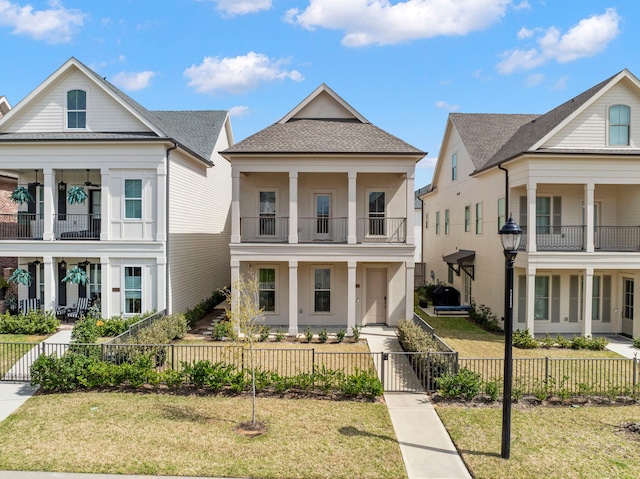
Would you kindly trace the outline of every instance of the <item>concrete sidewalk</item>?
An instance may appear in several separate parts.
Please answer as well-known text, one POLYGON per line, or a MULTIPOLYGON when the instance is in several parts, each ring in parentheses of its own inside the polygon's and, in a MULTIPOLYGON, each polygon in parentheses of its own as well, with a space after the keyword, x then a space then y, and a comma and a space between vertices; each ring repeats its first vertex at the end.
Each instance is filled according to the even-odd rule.
POLYGON ((605 335, 606 339, 609 341, 606 348, 619 354, 627 358, 636 359, 640 359, 640 350, 632 346, 634 345, 632 340, 620 335, 605 335))
MULTIPOLYGON (((385 393, 384 396, 400 447, 409 479, 470 479, 471 476, 456 449, 449 435, 439 418, 427 394, 411 392, 409 393, 385 393)), ((362 337, 367 339, 371 352, 393 352, 402 351, 396 336, 396 329, 384 326, 368 326, 362 329, 362 337)), ((407 381, 407 378, 398 378, 397 384, 407 381)))

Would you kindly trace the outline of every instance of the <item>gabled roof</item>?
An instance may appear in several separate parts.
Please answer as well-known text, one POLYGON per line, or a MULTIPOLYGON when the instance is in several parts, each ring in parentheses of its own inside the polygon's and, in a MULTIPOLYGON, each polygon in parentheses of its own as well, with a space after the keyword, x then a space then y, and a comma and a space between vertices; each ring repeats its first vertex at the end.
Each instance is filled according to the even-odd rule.
POLYGON ((535 150, 541 152, 545 150, 537 150, 542 143, 554 134, 564 125, 574 118, 614 85, 626 77, 638 85, 638 81, 628 70, 624 70, 607 79, 557 107, 542 115, 533 117, 514 132, 512 136, 505 142, 496 141, 496 152, 484 162, 476 166, 477 171, 488 169, 524 153, 535 150))
POLYGON ((175 141, 181 147, 208 164, 212 164, 210 160, 217 138, 228 116, 228 111, 152 111, 148 110, 119 89, 75 58, 72 57, 11 110, 0 122, 7 122, 22 109, 27 107, 43 90, 70 69, 75 67, 82 72, 98 86, 151 130, 150 133, 78 132, 40 133, 27 133, 23 134, 11 133, 0 134, 0 141, 59 140, 122 140, 143 139, 148 141, 154 138, 164 138, 175 141))
POLYGON ((222 152, 223 155, 250 154, 340 154, 375 155, 382 154, 423 156, 427 154, 398 138, 371 124, 361 115, 327 86, 322 84, 278 122, 241 141, 222 152), (312 108, 321 103, 332 108, 312 108), (340 112, 340 118, 330 117, 332 112, 340 112))

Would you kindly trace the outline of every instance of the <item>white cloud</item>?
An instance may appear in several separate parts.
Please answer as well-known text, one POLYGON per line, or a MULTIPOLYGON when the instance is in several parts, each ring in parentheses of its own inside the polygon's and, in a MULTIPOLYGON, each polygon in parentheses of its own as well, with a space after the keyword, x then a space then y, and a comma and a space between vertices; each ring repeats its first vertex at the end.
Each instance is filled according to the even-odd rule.
MULTIPOLYGON (((272 5, 272 0, 213 0, 216 5, 216 9, 223 13, 223 15, 233 16, 238 15, 243 15, 271 9, 272 5)), ((200 1, 208 1, 206 0, 197 0, 200 1)))
POLYGON ((75 30, 83 25, 85 14, 76 9, 65 9, 59 0, 50 0, 48 10, 35 10, 31 5, 21 6, 17 3, 6 0, 0 0, 0 26, 12 27, 14 34, 29 36, 37 40, 43 40, 49 43, 65 43, 70 41, 75 30))
POLYGON ((459 109, 459 105, 452 105, 445 101, 440 100, 435 103, 436 107, 452 112, 454 112, 458 110, 459 109))
MULTIPOLYGON (((582 58, 594 56, 607 48, 608 44, 620 34, 619 25, 622 20, 615 9, 609 8, 602 14, 583 19, 564 34, 556 27, 551 27, 545 30, 535 29, 543 33, 536 39, 538 46, 527 49, 513 49, 502 54, 503 59, 497 66, 498 71, 503 74, 510 74, 519 70, 529 70, 554 60, 560 63, 566 63, 582 58)), ((517 38, 522 39, 529 37, 523 36, 519 33, 517 38)), ((521 29, 529 32, 534 30, 521 29)))
POLYGON ((269 58, 265 55, 257 53, 251 51, 245 55, 234 57, 226 57, 221 59, 217 57, 205 57, 200 65, 193 65, 185 70, 184 75, 190 79, 188 86, 195 88, 198 93, 214 93, 222 92, 237 94, 258 88, 261 84, 280 80, 289 79, 295 81, 302 81, 303 77, 301 73, 295 70, 286 70, 283 66, 289 62, 284 59, 274 60, 269 58))
POLYGON ((520 31, 518 32, 517 36, 518 40, 529 39, 527 38, 532 38, 534 34, 534 30, 527 29, 526 27, 522 27, 520 31))
POLYGON ((569 77, 567 76, 563 76, 557 80, 554 85, 553 89, 556 90, 564 90, 567 88, 567 84, 569 77))
POLYGON ((408 0, 392 3, 388 0, 310 0, 309 6, 302 12, 298 8, 290 9, 285 15, 285 20, 311 30, 317 27, 345 31, 342 44, 352 47, 359 47, 372 44, 381 45, 394 44, 406 41, 443 35, 465 35, 473 31, 483 30, 503 17, 512 0, 408 0))
POLYGON ((416 168, 421 168, 430 169, 435 168, 435 166, 437 162, 437 157, 425 157, 416 164, 416 168))
POLYGON ((229 115, 237 117, 248 115, 250 110, 248 106, 240 105, 233 107, 229 109, 229 115))
POLYGON ((112 81, 115 85, 128 91, 134 91, 143 89, 149 87, 151 79, 157 75, 157 73, 152 71, 143 71, 141 72, 121 72, 114 75, 112 81))
POLYGON ((525 82, 525 86, 529 88, 532 88, 540 84, 544 81, 545 76, 541 73, 534 73, 536 74, 529 75, 526 80, 525 82))

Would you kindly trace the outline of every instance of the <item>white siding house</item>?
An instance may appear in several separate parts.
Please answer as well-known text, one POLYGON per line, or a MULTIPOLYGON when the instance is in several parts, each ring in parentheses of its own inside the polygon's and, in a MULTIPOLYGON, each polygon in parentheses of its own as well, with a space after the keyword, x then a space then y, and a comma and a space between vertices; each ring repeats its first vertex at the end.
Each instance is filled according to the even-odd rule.
POLYGON ((100 300, 103 316, 122 314, 129 315, 152 310, 182 311, 230 283, 229 258, 231 179, 229 162, 217 153, 233 143, 228 113, 224 111, 149 111, 73 57, 0 119, 0 169, 18 175, 19 186, 27 188, 35 201, 21 204, 17 214, 0 215, 0 247, 5 255, 19 257, 19 267, 29 270, 34 281, 30 287, 20 286, 19 299, 39 298, 45 310, 74 306, 81 297, 100 300), (60 281, 74 265, 86 269, 91 281, 86 287, 60 281), (71 202, 71 192, 82 188, 87 197, 81 202, 71 202))
POLYGON ((635 337, 640 336, 640 319, 634 319, 638 296, 635 284, 640 275, 640 83, 627 69, 617 74, 543 115, 450 114, 431 189, 422 196, 426 215, 430 218, 423 245, 424 260, 440 281, 450 282, 462 292, 462 301, 488 305, 499 317, 504 313, 504 261, 498 231, 510 214, 524 232, 515 264, 514 327, 536 333, 592 335, 598 333, 621 333, 635 337))
POLYGON ((413 314, 414 250, 414 167, 424 153, 371 124, 326 85, 322 85, 278 122, 222 152, 231 162, 233 181, 231 260, 232 281, 249 272, 255 272, 260 283, 261 306, 265 307, 267 324, 285 326, 291 334, 296 334, 300 326, 342 326, 350 332, 354 326, 377 323, 393 325, 413 314))

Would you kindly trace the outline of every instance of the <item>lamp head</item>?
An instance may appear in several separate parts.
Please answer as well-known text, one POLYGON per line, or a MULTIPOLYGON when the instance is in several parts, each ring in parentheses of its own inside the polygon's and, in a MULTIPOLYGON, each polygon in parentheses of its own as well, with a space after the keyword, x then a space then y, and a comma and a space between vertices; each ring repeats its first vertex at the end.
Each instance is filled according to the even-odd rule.
POLYGON ((499 231, 499 233, 505 255, 507 253, 516 253, 512 256, 515 258, 520 242, 522 234, 522 231, 519 226, 515 223, 510 216, 508 220, 499 231))

